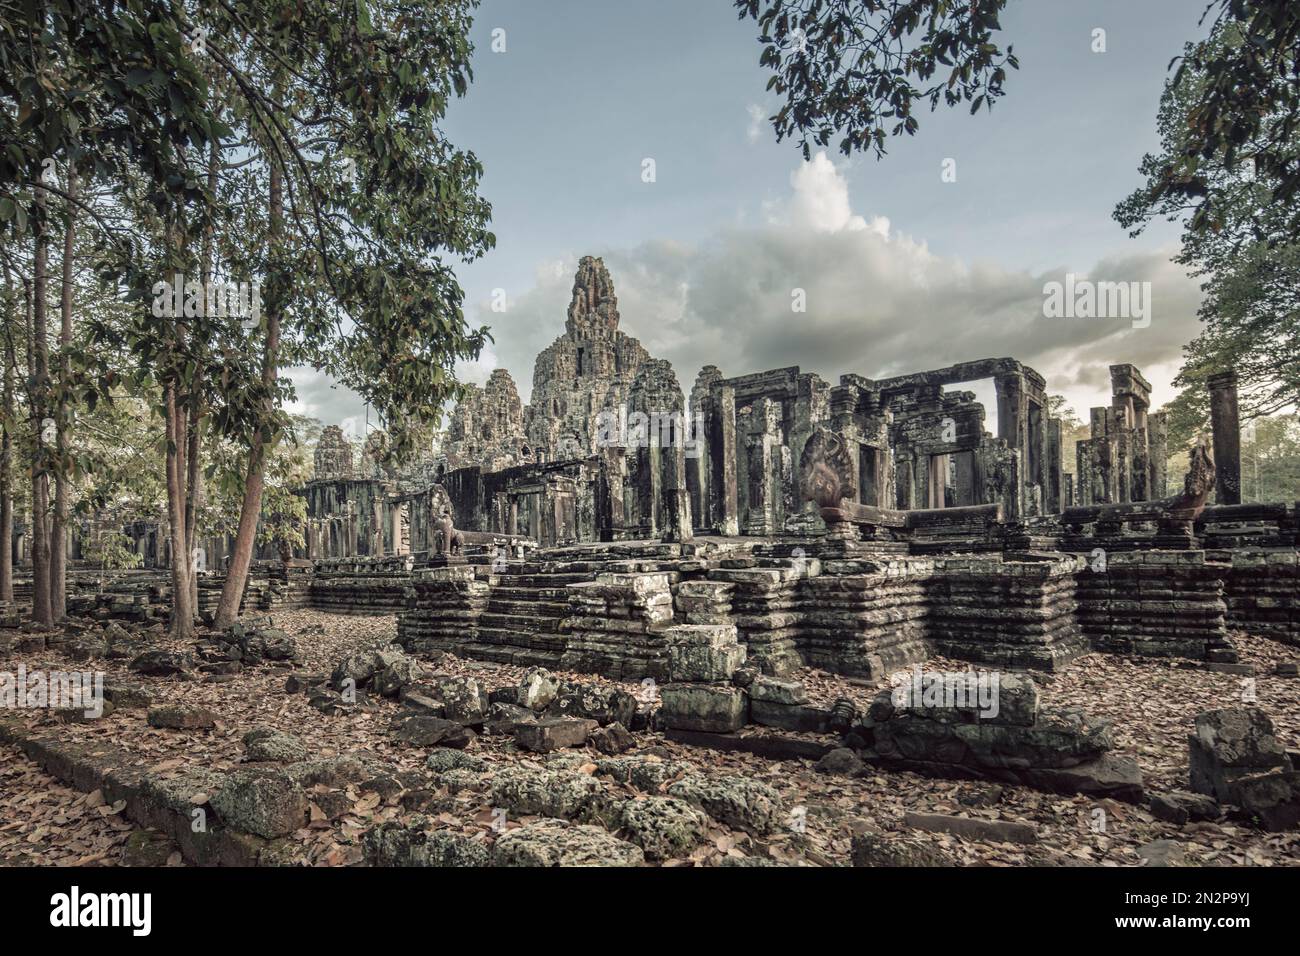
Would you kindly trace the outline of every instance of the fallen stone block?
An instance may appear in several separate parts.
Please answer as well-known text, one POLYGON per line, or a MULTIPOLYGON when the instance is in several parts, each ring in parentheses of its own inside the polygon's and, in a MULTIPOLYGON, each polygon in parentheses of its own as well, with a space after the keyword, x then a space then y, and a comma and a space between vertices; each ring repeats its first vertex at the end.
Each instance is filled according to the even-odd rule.
POLYGON ((1213 796, 1220 802, 1233 802, 1232 785, 1239 777, 1286 769, 1287 760, 1284 748, 1274 734, 1272 722, 1260 708, 1250 707, 1218 709, 1198 714, 1195 719, 1195 733, 1188 738, 1189 752, 1189 784, 1192 791, 1213 796))
POLYGON ((1184 847, 1178 842, 1167 839, 1160 839, 1150 842, 1138 848, 1137 853, 1147 867, 1179 867, 1184 865, 1185 861, 1184 847))
POLYGON ((410 823, 393 821, 382 824, 366 833, 362 843, 368 865, 385 867, 481 867, 489 864, 489 850, 483 842, 463 835, 428 829, 428 825, 421 817, 410 823))
POLYGON ((665 727, 676 729, 715 732, 728 732, 738 730, 748 721, 748 696, 737 687, 700 684, 670 684, 662 687, 660 719, 665 727))
POLYGON ((504 702, 518 705, 533 711, 544 711, 558 695, 560 688, 559 681, 548 671, 543 668, 531 668, 521 680, 513 699, 504 702))
POLYGON ((216 793, 211 796, 211 805, 224 824, 269 840, 290 834, 306 824, 309 808, 306 795, 290 775, 282 769, 262 769, 237 770, 224 779, 216 793))
POLYGON ((847 776, 855 776, 865 769, 865 764, 854 751, 848 748, 838 748, 831 751, 821 758, 814 767, 815 771, 819 773, 847 776))
POLYGON ((110 683, 106 682, 103 689, 104 698, 112 702, 117 709, 138 709, 147 708, 153 701, 152 693, 139 685, 131 684, 110 683))
POLYGON ((186 656, 175 652, 162 650, 144 651, 131 660, 127 668, 134 672, 151 676, 175 676, 188 674, 194 662, 186 656))
POLYGON ((598 726, 596 721, 584 718, 547 718, 531 723, 520 723, 514 728, 515 742, 523 749, 539 753, 547 753, 561 748, 583 746, 587 741, 588 737, 598 726))
POLYGON ((147 722, 151 727, 167 729, 189 730, 210 729, 216 725, 216 715, 206 708, 177 705, 163 705, 149 709, 147 716, 147 722))
POLYGON ((1158 819, 1181 826, 1189 821, 1214 821, 1222 814, 1219 804, 1212 798, 1207 795, 1182 791, 1173 791, 1151 795, 1148 807, 1153 816, 1158 819))
POLYGON ((696 805, 711 817, 721 823, 760 836, 770 833, 785 823, 783 802, 775 790, 763 783, 744 777, 729 775, 691 774, 669 786, 668 794, 696 805))
POLYGON ((246 734, 243 740, 246 748, 245 759, 250 762, 296 763, 308 759, 310 754, 306 746, 295 736, 268 728, 258 728, 246 734))
POLYGON ((641 847, 648 859, 655 860, 669 859, 690 850, 702 840, 708 825, 708 820, 704 813, 685 801, 671 797, 650 796, 644 799, 627 800, 623 805, 619 820, 622 829, 635 844, 641 847))
POLYGON ((800 681, 786 680, 760 674, 754 678, 748 689, 751 700, 768 702, 783 705, 797 705, 806 704, 809 700, 806 689, 800 681))
POLYGON ((1247 813, 1258 818, 1265 829, 1274 832, 1294 829, 1300 826, 1300 773, 1292 770, 1265 774, 1244 776, 1236 779, 1232 786, 1233 802, 1237 803, 1247 813))
POLYGON ((853 836, 851 843, 851 859, 853 867, 938 867, 955 865, 954 861, 940 850, 915 839, 910 839, 901 835, 872 830, 853 836))
POLYGON ((607 727, 594 730, 590 736, 590 742, 593 747, 600 752, 611 756, 623 753, 635 746, 635 740, 632 735, 622 724, 615 722, 607 727))
POLYGON ((398 740, 408 745, 425 747, 440 746, 462 749, 468 746, 476 736, 472 730, 455 721, 418 714, 397 717, 389 732, 398 740))
POLYGON ((1031 824, 1001 820, 995 820, 908 811, 904 815, 904 825, 911 828, 931 832, 948 833, 965 839, 989 842, 1027 844, 1037 843, 1037 830, 1031 824))
POLYGON ((581 819, 587 822, 605 815, 607 809, 603 785, 595 777, 572 770, 534 770, 520 767, 504 769, 491 781, 490 794, 494 806, 504 808, 513 816, 540 816, 570 820, 581 819))

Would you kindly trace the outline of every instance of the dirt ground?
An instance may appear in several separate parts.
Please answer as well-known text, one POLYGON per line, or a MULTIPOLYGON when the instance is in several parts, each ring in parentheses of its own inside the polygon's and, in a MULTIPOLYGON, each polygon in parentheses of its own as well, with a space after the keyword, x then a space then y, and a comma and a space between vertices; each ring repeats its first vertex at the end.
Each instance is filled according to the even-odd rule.
MULTIPOLYGON (((898 830, 908 809, 1028 822, 1038 829, 1038 843, 1029 846, 965 841, 939 833, 915 836, 967 865, 1140 865, 1137 847, 1162 837, 1182 842, 1189 865, 1300 865, 1300 833, 1269 834, 1229 821, 1173 826, 1130 804, 1045 794, 1025 788, 923 778, 910 773, 875 771, 854 779, 815 773, 811 761, 776 761, 679 745, 655 733, 638 733, 633 754, 648 753, 704 772, 738 774, 765 782, 779 792, 799 824, 762 839, 715 824, 701 847, 665 865, 715 865, 726 857, 757 857, 788 865, 847 865, 852 835, 866 828, 898 830)), ((326 716, 309 705, 307 695, 284 692, 289 670, 327 673, 350 649, 395 635, 395 618, 336 616, 313 611, 274 612, 274 623, 295 637, 305 657, 303 665, 250 667, 225 684, 145 677, 127 672, 126 661, 95 661, 106 676, 147 686, 156 702, 206 706, 218 716, 217 727, 209 732, 151 729, 142 710, 122 710, 89 723, 58 723, 49 712, 18 712, 29 725, 69 739, 99 739, 131 754, 138 766, 167 777, 197 766, 219 771, 235 769, 244 758, 243 735, 257 725, 293 733, 320 759, 365 750, 400 771, 423 773, 427 750, 400 745, 387 732, 401 705, 382 698, 347 716, 326 716)), ((1296 659, 1297 650, 1240 634, 1234 643, 1259 673, 1254 682, 1173 663, 1089 654, 1043 681, 1043 704, 1075 705, 1114 722, 1116 753, 1136 757, 1150 790, 1186 788, 1187 736, 1198 711, 1253 702, 1272 717, 1279 737, 1288 748, 1300 747, 1300 679, 1272 676, 1276 663, 1296 659)), ((58 783, 12 747, 0 747, 0 863, 8 865, 118 865, 134 827, 97 793, 83 794, 58 783)), ((361 835, 379 823, 414 816, 398 795, 348 791, 352 809, 337 820, 317 819, 290 837, 292 860, 307 865, 350 865, 362 862, 361 835)), ((437 825, 488 842, 495 838, 493 809, 486 793, 470 789, 441 794, 435 806, 421 808, 437 825)), ((470 749, 494 768, 519 764, 542 767, 546 759, 517 750, 510 737, 484 735, 470 749)), ((525 669, 453 658, 439 664, 439 670, 476 677, 488 689, 517 682, 525 669)), ((844 695, 867 701, 875 688, 812 670, 803 676, 815 700, 844 695)), ((50 650, 20 657, 28 669, 88 669, 50 650)), ((926 667, 965 670, 963 663, 937 659, 926 667)), ((0 658, 0 671, 16 672, 19 657, 0 658)), ((562 675, 578 680, 613 684, 590 675, 562 675)), ((178 853, 168 863, 183 866, 178 853)))

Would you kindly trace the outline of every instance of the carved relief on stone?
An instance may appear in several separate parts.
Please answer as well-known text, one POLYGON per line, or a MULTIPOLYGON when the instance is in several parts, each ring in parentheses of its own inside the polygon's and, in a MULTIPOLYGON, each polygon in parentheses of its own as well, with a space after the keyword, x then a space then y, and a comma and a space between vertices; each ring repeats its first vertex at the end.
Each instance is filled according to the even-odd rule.
POLYGON ((800 461, 800 489, 803 500, 812 500, 821 508, 839 508, 844 498, 853 501, 857 498, 852 451, 842 436, 824 427, 816 427, 805 445, 800 461))
POLYGON ((314 477, 319 480, 342 479, 352 478, 354 474, 353 450, 340 427, 336 425, 329 425, 323 429, 317 443, 314 454, 314 477))

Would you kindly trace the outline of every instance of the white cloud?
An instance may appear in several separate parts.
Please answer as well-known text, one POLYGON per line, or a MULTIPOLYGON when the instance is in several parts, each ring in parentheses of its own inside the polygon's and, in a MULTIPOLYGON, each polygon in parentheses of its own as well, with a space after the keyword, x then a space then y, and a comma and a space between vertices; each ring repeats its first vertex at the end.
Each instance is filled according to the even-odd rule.
MULTIPOLYGON (((722 226, 697 244, 654 238, 632 248, 606 249, 596 246, 578 253, 603 256, 612 273, 625 333, 639 337, 651 354, 672 361, 683 389, 689 390, 701 366, 715 363, 729 376, 794 365, 819 373, 833 384, 846 371, 879 378, 989 357, 1013 356, 1044 374, 1050 392, 1063 394, 1086 420, 1088 407, 1109 404, 1109 364, 1132 362, 1152 381, 1156 406, 1170 399, 1182 345, 1198 333, 1199 289, 1169 258, 1173 250, 1142 249, 1134 242, 1099 262, 1063 264, 1038 274, 933 254, 926 243, 902 233, 886 219, 854 212, 846 179, 828 158, 821 154, 792 172, 790 195, 763 206, 763 219, 722 226), (1150 327, 1136 330, 1127 320, 1044 318, 1043 285, 1068 271, 1100 281, 1151 281, 1153 310, 1150 327), (792 289, 806 290, 807 313, 791 312, 792 289)), ((535 355, 562 333, 578 252, 539 264, 534 287, 510 298, 509 311, 500 315, 481 302, 475 321, 492 326, 496 342, 480 360, 463 368, 468 380, 481 381, 498 365, 509 369, 525 402, 529 397, 535 355)))
POLYGON ((764 125, 766 118, 765 110, 757 104, 750 104, 747 108, 749 119, 747 131, 747 139, 751 144, 759 142, 764 136, 764 125))
MULTIPOLYGON (((1198 286, 1168 259, 1172 251, 1129 249, 1092 265, 1063 265, 1038 275, 934 254, 925 242, 896 231, 886 219, 854 212, 844 176, 821 154, 793 171, 790 196, 767 204, 762 225, 728 225, 698 244, 651 239, 633 248, 583 250, 603 257, 612 273, 625 331, 640 338, 652 354, 672 360, 683 388, 689 389, 701 365, 716 364, 729 376, 798 364, 835 382, 844 371, 882 377, 990 357, 1014 356, 1044 374, 1053 393, 1063 393, 1085 418, 1088 407, 1109 403, 1109 365, 1132 361, 1153 381, 1156 405, 1173 398, 1169 385, 1177 369, 1181 346, 1197 333, 1198 286), (1153 314, 1150 328, 1134 329, 1126 320, 1048 319, 1042 316, 1044 282, 1062 279, 1068 270, 1100 280, 1152 282, 1153 314), (791 312, 791 290, 806 290, 807 313, 791 312)), ((530 392, 533 355, 562 332, 572 270, 559 280, 553 274, 520 297, 507 318, 497 322, 499 361, 511 370, 524 397, 530 392)))
MULTIPOLYGON (((789 176, 793 194, 783 211, 788 224, 796 230, 808 230, 821 233, 866 230, 867 224, 863 217, 852 214, 847 183, 841 173, 823 152, 818 152, 810 162, 803 163, 789 176)), ((883 220, 884 235, 888 235, 888 220, 883 220)), ((873 223, 873 228, 879 231, 879 223, 873 223)))

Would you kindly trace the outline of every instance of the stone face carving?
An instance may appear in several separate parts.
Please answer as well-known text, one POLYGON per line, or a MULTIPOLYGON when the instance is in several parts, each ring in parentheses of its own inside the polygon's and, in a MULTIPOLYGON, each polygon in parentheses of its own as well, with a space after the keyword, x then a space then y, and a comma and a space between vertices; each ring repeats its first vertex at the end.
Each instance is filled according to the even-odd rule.
POLYGON ((447 468, 452 469, 474 465, 493 471, 531 462, 535 456, 524 429, 524 408, 514 382, 506 368, 494 369, 483 387, 470 385, 468 393, 451 414, 442 450, 447 468))
POLYGON ((345 479, 352 478, 354 474, 353 449, 346 439, 341 428, 336 425, 329 425, 322 430, 314 454, 314 477, 319 480, 345 479))
POLYGON ((539 354, 535 364, 531 402, 524 412, 524 429, 532 449, 547 460, 587 456, 596 452, 596 423, 599 412, 606 410, 616 413, 628 404, 630 390, 640 367, 650 356, 637 340, 620 331, 616 296, 608 269, 599 258, 583 257, 580 262, 568 311, 565 334, 539 354))
POLYGON ((800 486, 803 499, 813 501, 822 509, 839 508, 843 499, 856 499, 857 493, 854 478, 852 456, 844 439, 829 429, 818 427, 813 432, 805 446, 800 461, 800 486))

